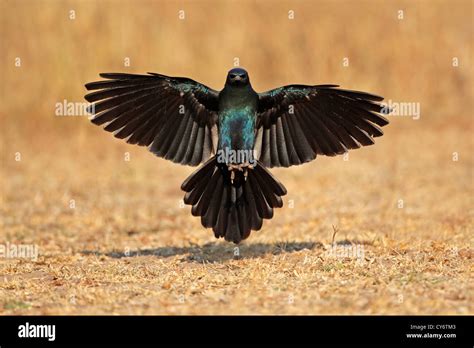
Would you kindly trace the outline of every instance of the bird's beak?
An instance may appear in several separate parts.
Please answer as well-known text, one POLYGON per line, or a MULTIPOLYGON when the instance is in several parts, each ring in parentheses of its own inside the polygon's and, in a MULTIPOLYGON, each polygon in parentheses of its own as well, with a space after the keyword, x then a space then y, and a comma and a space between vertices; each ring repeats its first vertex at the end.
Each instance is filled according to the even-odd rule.
POLYGON ((241 81, 242 79, 240 75, 236 75, 238 76, 235 76, 233 80, 237 81, 241 81))

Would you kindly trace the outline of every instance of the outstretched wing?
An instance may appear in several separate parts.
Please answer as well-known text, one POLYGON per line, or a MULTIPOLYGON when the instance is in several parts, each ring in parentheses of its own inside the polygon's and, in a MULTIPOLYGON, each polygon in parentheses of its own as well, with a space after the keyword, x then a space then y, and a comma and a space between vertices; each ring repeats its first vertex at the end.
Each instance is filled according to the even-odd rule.
POLYGON ((148 146, 150 151, 159 156, 177 163, 195 166, 207 160, 215 150, 213 144, 216 143, 217 133, 216 127, 218 102, 218 92, 188 78, 176 77, 170 77, 153 73, 142 75, 115 73, 104 73, 99 75, 107 80, 89 83, 85 85, 88 90, 95 90, 85 96, 85 100, 96 103, 89 107, 89 112, 95 116, 90 120, 97 125, 106 124, 105 131, 114 132, 115 137, 125 139, 128 143, 148 146))
POLYGON ((317 154, 332 156, 344 153, 350 149, 373 144, 373 138, 384 134, 379 127, 388 124, 388 120, 378 113, 385 113, 384 106, 378 103, 384 98, 363 92, 338 89, 336 85, 319 85, 315 86, 297 85, 289 85, 259 94, 257 134, 255 149, 259 155, 259 160, 269 167, 287 167, 304 163, 315 159, 317 154))

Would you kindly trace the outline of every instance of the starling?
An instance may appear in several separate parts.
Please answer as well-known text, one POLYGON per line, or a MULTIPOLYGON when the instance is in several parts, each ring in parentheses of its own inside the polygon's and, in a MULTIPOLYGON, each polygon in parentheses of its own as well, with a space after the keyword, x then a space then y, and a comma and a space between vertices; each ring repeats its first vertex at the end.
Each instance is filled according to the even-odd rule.
POLYGON ((191 79, 182 77, 171 77, 155 73, 144 75, 117 73, 100 73, 103 80, 86 84, 86 88, 93 91, 84 97, 92 103, 89 108, 92 123, 105 126, 105 130, 130 143, 145 146, 156 155, 180 164, 193 166, 202 165, 185 180, 181 187, 185 193, 184 202, 192 207, 192 215, 201 217, 202 226, 212 229, 216 237, 237 243, 247 238, 253 230, 260 230, 264 219, 272 219, 274 208, 282 207, 286 188, 266 168, 298 165, 311 161, 319 155, 334 156, 359 147, 374 144, 373 138, 383 135, 381 128, 389 123, 383 115, 385 108, 380 103, 384 98, 369 93, 340 89, 338 85, 288 85, 258 94, 252 87, 247 71, 236 67, 228 72, 224 88, 219 92, 191 79))

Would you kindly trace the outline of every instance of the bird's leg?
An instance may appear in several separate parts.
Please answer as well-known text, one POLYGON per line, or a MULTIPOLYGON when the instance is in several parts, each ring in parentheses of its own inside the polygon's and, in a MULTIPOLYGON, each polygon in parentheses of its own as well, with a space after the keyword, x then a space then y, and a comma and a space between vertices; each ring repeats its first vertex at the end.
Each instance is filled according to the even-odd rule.
POLYGON ((244 180, 246 181, 248 176, 248 169, 253 169, 254 167, 254 165, 252 165, 248 162, 244 162, 244 163, 237 164, 233 164, 233 163, 228 164, 228 170, 231 171, 231 182, 232 184, 235 178, 235 170, 242 171, 244 176, 244 180))
POLYGON ((248 169, 254 169, 254 165, 250 164, 247 161, 245 168, 244 167, 244 171, 243 176, 244 174, 244 179, 246 182, 248 175, 248 169))
POLYGON ((248 176, 248 170, 249 169, 245 168, 243 173, 244 177, 244 181, 246 181, 248 176))

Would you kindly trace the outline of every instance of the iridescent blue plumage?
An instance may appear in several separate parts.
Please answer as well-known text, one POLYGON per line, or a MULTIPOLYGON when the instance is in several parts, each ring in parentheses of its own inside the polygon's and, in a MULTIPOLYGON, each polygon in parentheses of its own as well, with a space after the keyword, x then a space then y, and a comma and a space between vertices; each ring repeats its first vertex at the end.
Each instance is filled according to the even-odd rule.
POLYGON ((235 108, 226 110, 220 113, 219 149, 246 150, 252 151, 255 140, 255 110, 249 107, 245 107, 243 108, 235 108))
MULTIPOLYGON (((255 143, 256 125, 256 116, 258 96, 256 92, 252 89, 247 73, 242 69, 233 69, 229 72, 225 87, 221 92, 219 96, 219 136, 218 151, 234 151, 245 150, 249 154, 253 151, 255 143)), ((229 162, 241 163, 243 162, 238 160, 229 162)))

